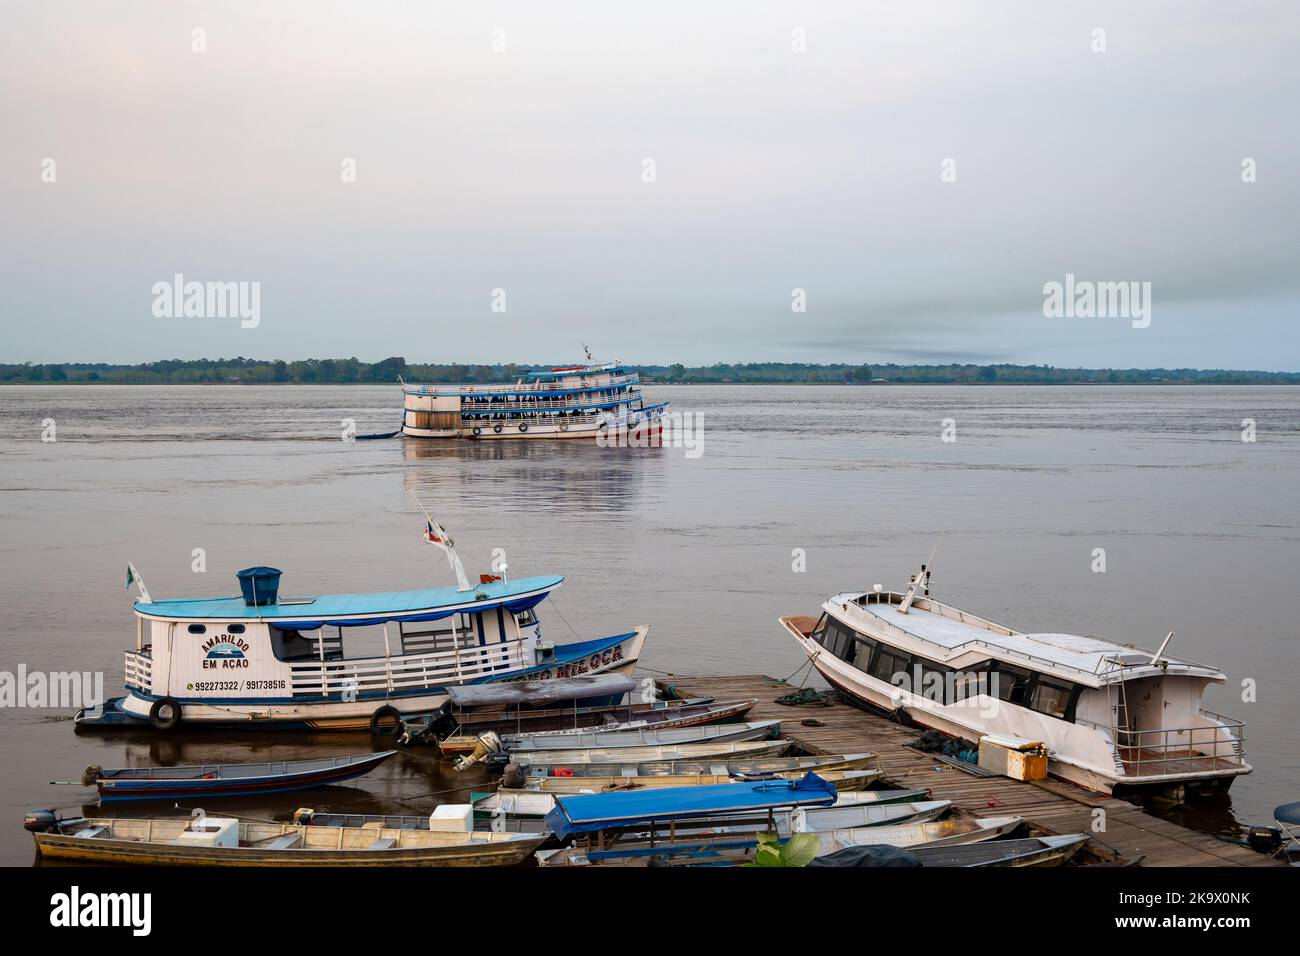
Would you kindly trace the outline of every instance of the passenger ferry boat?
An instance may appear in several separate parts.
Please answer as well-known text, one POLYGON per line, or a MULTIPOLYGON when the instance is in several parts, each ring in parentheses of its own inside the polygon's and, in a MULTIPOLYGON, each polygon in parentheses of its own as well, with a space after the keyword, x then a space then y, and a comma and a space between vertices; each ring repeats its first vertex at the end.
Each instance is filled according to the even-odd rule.
POLYGON ((137 621, 135 650, 125 652, 126 695, 76 715, 78 728, 137 725, 169 730, 185 725, 379 731, 409 715, 430 713, 447 702, 449 686, 524 679, 535 681, 599 673, 631 675, 643 646, 649 626, 614 635, 556 646, 543 640, 536 609, 565 579, 558 575, 508 581, 486 574, 471 588, 458 569, 462 588, 444 587, 412 591, 288 597, 278 596, 279 570, 256 568, 240 572, 243 597, 150 601, 146 591, 134 606, 137 621), (382 644, 383 654, 352 656, 345 650, 367 631, 370 645, 382 644))
POLYGON ((647 405, 643 398, 637 373, 618 363, 591 364, 589 351, 587 364, 530 371, 508 385, 403 385, 404 405, 403 434, 412 437, 490 439, 527 438, 566 439, 627 436, 638 441, 660 433, 666 402, 647 405))
POLYGON ((908 717, 917 724, 971 740, 989 734, 1040 742, 1048 748, 1050 773, 1103 793, 1136 787, 1227 789, 1236 776, 1252 771, 1245 759, 1243 722, 1202 709, 1201 699, 1207 685, 1225 683, 1226 676, 1216 668, 1166 655, 1172 632, 1155 653, 1097 638, 1057 633, 1023 633, 929 598, 929 569, 924 564, 904 593, 880 590, 835 595, 823 604, 821 617, 792 616, 779 619, 825 680, 857 703, 908 717))

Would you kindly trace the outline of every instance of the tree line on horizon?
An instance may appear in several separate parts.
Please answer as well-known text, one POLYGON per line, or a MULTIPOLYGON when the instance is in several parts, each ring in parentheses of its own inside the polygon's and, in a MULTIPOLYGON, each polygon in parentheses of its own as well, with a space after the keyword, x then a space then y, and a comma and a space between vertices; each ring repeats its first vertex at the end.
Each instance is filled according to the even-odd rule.
MULTIPOLYGON (((906 365, 894 364, 829 364, 768 362, 701 366, 671 365, 629 365, 648 382, 679 384, 1050 384, 1300 384, 1300 372, 1209 369, 1104 369, 1062 368, 1046 365, 987 364, 906 365)), ((390 357, 371 364, 352 358, 291 360, 227 359, 168 360, 130 365, 102 363, 0 364, 0 383, 122 384, 395 384, 398 380, 438 384, 500 384, 512 382, 529 369, 550 367, 547 363, 465 364, 408 364, 403 357, 390 357)))

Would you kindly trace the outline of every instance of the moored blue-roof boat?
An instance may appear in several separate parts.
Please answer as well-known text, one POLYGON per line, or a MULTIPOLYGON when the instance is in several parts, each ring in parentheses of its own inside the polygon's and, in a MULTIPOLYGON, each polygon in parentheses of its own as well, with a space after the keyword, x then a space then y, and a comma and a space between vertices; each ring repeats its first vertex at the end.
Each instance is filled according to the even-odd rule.
POLYGON ((449 687, 515 680, 542 681, 594 674, 628 675, 636 666, 649 626, 591 640, 556 646, 542 640, 536 609, 565 579, 557 575, 504 580, 483 574, 477 586, 470 586, 448 541, 431 539, 449 552, 461 586, 407 591, 281 597, 277 570, 257 567, 240 573, 244 597, 151 601, 145 591, 135 606, 136 648, 125 653, 125 696, 77 714, 77 728, 143 726, 169 731, 180 725, 283 729, 400 731, 402 718, 434 712, 448 700, 449 687), (360 643, 383 652, 351 653, 360 643))

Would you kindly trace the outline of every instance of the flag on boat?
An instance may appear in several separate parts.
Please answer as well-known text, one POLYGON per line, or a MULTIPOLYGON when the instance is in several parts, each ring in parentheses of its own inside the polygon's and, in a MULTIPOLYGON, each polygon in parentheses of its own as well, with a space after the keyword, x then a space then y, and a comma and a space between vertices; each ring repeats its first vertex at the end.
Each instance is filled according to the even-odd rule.
POLYGON ((447 551, 454 547, 454 542, 446 530, 439 524, 435 524, 431 519, 427 521, 427 528, 424 536, 426 541, 439 547, 443 550, 447 551))
POLYGON ((471 587, 468 581, 462 564, 456 552, 454 541, 444 527, 426 516, 427 520, 424 538, 427 542, 441 549, 447 556, 451 567, 457 578, 459 591, 470 591, 471 587))
POLYGON ((137 585, 141 600, 146 603, 152 603, 151 599, 143 581, 131 562, 128 562, 125 586, 128 590, 133 583, 137 585))

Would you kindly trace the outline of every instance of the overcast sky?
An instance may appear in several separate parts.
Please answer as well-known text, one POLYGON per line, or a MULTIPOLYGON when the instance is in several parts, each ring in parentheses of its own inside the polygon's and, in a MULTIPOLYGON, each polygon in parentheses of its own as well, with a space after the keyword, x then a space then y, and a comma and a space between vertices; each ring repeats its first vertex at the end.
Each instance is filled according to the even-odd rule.
POLYGON ((0 34, 0 361, 145 361, 169 357, 405 356, 408 361, 546 361, 578 358, 583 340, 601 356, 645 363, 957 361, 1300 370, 1300 4, 1285 2, 1004 3, 842 2, 316 2, 79 2, 7 5, 0 34), (1044 318, 1044 284, 1070 273, 1082 280, 1152 282, 1151 326, 1139 329, 1126 319, 1044 318), (260 325, 244 329, 237 318, 156 318, 152 287, 179 272, 192 281, 260 282, 260 325), (793 289, 806 289, 807 312, 791 311, 793 289), (505 313, 492 311, 494 289, 505 289, 505 313), (1255 161, 1256 182, 1242 182, 1245 159, 1255 161), (944 160, 955 161, 956 182, 943 182, 944 160))

